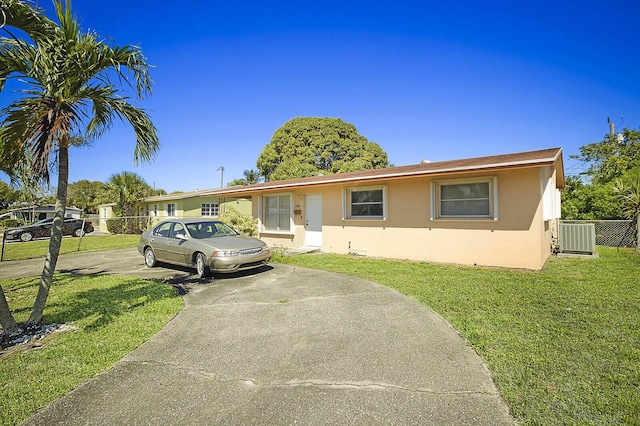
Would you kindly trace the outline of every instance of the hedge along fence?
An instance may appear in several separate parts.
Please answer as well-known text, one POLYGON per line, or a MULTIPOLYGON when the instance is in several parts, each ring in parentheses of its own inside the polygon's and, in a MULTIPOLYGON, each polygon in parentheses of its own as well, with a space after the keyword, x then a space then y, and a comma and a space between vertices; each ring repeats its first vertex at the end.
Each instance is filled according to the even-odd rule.
MULTIPOLYGON (((112 234, 139 234, 164 220, 175 219, 179 217, 161 217, 139 216, 129 216, 127 217, 119 217, 106 219, 106 223, 107 231, 112 234)), ((224 213, 217 217, 192 217, 204 220, 221 220, 239 232, 246 235, 253 236, 257 236, 257 226, 258 220, 249 215, 242 214, 232 207, 227 207, 224 213)))
POLYGON ((4 219, 2 222, 2 226, 6 228, 12 228, 17 227, 21 224, 20 223, 18 219, 8 218, 10 219, 4 219))
POLYGON ((148 228, 150 218, 143 216, 129 216, 127 217, 119 217, 106 219, 107 231, 112 234, 140 234, 148 228))

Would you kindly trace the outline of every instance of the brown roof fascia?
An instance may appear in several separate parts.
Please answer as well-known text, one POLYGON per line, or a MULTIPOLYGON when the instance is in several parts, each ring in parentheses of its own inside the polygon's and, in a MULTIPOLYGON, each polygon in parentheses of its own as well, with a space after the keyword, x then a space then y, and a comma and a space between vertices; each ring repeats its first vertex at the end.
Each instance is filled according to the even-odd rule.
POLYGON ((550 149, 510 154, 463 159, 394 167, 329 175, 317 176, 288 180, 266 182, 258 184, 228 188, 223 188, 199 191, 200 195, 218 195, 225 196, 236 195, 240 196, 266 190, 280 190, 301 187, 365 181, 370 182, 385 179, 399 179, 420 176, 429 176, 458 173, 483 172, 514 168, 537 167, 548 165, 554 165, 559 173, 559 187, 564 187, 564 173, 562 165, 562 153, 561 148, 552 148, 550 149))

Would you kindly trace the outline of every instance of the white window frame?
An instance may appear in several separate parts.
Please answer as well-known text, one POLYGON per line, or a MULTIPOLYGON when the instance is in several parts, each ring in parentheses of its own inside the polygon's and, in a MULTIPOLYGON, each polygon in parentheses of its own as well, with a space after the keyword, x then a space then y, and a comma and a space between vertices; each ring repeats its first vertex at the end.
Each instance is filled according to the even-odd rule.
MULTIPOLYGON (((292 193, 279 193, 275 194, 262 195, 261 202, 259 208, 261 210, 259 216, 261 220, 262 233, 273 234, 281 234, 290 235, 294 233, 293 210, 293 204, 294 202, 292 193), (289 204, 288 221, 289 229, 271 229, 267 228, 267 222, 266 218, 267 212, 267 199, 271 197, 289 197, 289 204)), ((279 216, 277 222, 280 223, 279 216)), ((276 214, 280 215, 280 211, 276 214)))
POLYGON ((430 220, 447 221, 445 220, 458 221, 498 221, 498 180, 496 176, 461 179, 454 179, 436 180, 431 182, 431 203, 430 220), (475 184, 478 183, 487 183, 489 186, 489 215, 441 215, 441 187, 450 185, 475 184))
POLYGON ((378 185, 377 186, 355 187, 348 187, 343 189, 342 196, 342 220, 352 221, 359 220, 369 221, 376 220, 381 220, 386 221, 388 217, 387 185, 378 185), (374 190, 382 190, 382 215, 370 216, 352 216, 352 211, 351 194, 354 192, 371 191, 374 190))
POLYGON ((219 217, 219 203, 201 203, 201 216, 204 217, 219 217))
POLYGON ((170 217, 176 217, 177 211, 177 204, 175 203, 168 203, 166 204, 166 208, 167 216, 170 217))

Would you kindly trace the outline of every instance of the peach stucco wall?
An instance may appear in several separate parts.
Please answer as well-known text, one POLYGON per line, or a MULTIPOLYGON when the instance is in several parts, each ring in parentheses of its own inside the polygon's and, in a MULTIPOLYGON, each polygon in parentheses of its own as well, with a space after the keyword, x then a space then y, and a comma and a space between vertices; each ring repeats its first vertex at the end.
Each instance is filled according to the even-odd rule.
MULTIPOLYGON (((292 233, 279 235, 262 233, 260 237, 269 244, 287 247, 299 247, 304 245, 305 194, 322 194, 322 251, 342 254, 353 252, 367 256, 462 264, 538 269, 542 267, 550 253, 550 244, 554 224, 543 221, 542 196, 542 187, 539 168, 534 167, 480 174, 468 174, 446 175, 447 179, 486 177, 497 177, 498 220, 431 220, 431 180, 444 177, 417 177, 378 182, 374 185, 386 185, 387 207, 387 220, 346 220, 342 217, 343 189, 357 187, 357 185, 331 185, 300 189, 291 191, 294 207, 300 214, 295 215, 292 233)), ((258 216, 258 195, 253 196, 253 215, 258 216)), ((373 186, 369 183, 362 186, 373 186)))

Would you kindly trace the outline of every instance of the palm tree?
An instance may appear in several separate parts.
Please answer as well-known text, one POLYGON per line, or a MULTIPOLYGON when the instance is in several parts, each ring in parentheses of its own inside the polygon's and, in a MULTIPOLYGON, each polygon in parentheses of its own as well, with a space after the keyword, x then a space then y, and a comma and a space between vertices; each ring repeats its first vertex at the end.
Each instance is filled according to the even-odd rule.
POLYGON ((248 185, 259 183, 260 178, 259 176, 259 172, 260 171, 251 169, 252 170, 245 170, 243 174, 244 175, 244 179, 248 185))
MULTIPOLYGON (((16 84, 24 84, 19 97, 2 110, 0 117, 0 149, 2 169, 19 175, 24 184, 30 176, 48 184, 50 165, 56 163, 58 170, 58 182, 52 233, 36 299, 26 327, 40 325, 60 250, 63 218, 66 206, 69 164, 69 148, 73 146, 75 137, 94 139, 102 135, 116 118, 129 122, 135 131, 136 139, 133 161, 151 161, 159 147, 156 130, 147 113, 131 104, 130 99, 111 82, 115 78, 133 90, 138 99, 142 99, 151 93, 152 80, 147 70, 149 65, 138 46, 109 46, 92 31, 82 32, 72 14, 71 1, 53 0, 58 24, 46 18, 42 10, 35 9, 21 0, 0 0, 1 18, 0 26, 11 36, 0 38, 0 91, 4 89, 7 78, 17 77, 16 84), (7 26, 21 30, 29 36, 30 41, 18 39, 8 31, 7 26), (19 168, 10 168, 8 164, 21 164, 19 168)), ((2 322, 4 333, 17 332, 15 324, 2 322)), ((0 296, 0 311, 3 306, 0 296)))
POLYGON ((136 205, 142 199, 148 196, 154 195, 154 189, 144 181, 143 177, 131 172, 124 172, 117 174, 113 174, 106 183, 104 189, 104 198, 117 202, 117 207, 118 213, 127 218, 127 231, 132 232, 136 227, 136 205))
POLYGON ((640 243, 638 240, 638 226, 640 223, 640 167, 627 172, 622 178, 615 179, 613 187, 614 195, 621 207, 623 214, 626 219, 632 220, 632 227, 636 241, 636 249, 640 247, 640 243))

